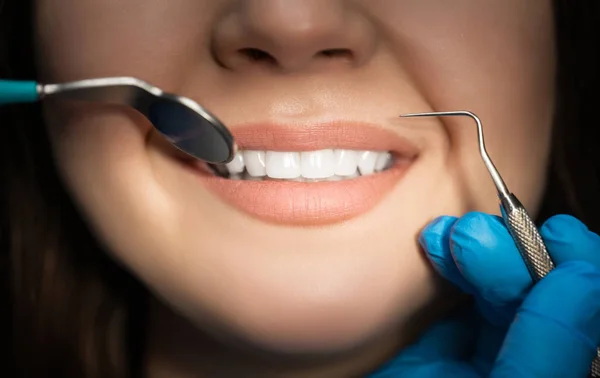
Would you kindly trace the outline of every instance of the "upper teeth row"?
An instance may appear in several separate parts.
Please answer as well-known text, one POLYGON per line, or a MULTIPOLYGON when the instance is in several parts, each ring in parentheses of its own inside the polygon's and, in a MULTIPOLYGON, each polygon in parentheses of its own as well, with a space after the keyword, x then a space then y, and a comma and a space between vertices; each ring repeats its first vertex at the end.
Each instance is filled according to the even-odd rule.
POLYGON ((251 177, 267 177, 279 179, 294 179, 302 177, 309 179, 322 179, 334 176, 356 176, 360 171, 360 175, 368 175, 386 168, 392 164, 392 157, 389 152, 361 151, 338 149, 324 149, 326 150, 299 152, 257 151, 238 151, 235 157, 226 167, 231 175, 236 175, 242 173, 246 170, 251 177))

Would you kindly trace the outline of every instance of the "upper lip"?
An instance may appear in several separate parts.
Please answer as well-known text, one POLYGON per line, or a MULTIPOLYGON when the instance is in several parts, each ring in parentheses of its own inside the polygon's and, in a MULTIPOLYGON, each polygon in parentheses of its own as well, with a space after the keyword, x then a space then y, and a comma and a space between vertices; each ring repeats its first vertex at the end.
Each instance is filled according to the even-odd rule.
POLYGON ((230 129, 239 148, 245 150, 292 151, 310 151, 326 149, 345 149, 356 150, 389 151, 402 157, 413 158, 418 155, 418 149, 411 141, 388 129, 373 124, 341 121, 306 125, 285 125, 269 123, 241 125, 230 129))

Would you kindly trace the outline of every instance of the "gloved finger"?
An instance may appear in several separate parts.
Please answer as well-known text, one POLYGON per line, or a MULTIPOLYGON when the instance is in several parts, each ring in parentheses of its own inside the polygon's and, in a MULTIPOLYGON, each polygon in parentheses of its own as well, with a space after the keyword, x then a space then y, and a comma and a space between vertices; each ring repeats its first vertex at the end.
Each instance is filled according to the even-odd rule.
POLYGON ((567 215, 557 215, 548 219, 540 229, 540 233, 554 262, 558 265, 568 261, 578 260, 588 262, 594 265, 595 267, 600 268, 600 236, 590 231, 587 226, 574 217, 567 215))
POLYGON ((472 295, 475 291, 462 275, 458 269, 451 252, 450 247, 450 235, 452 228, 458 219, 457 217, 449 216, 442 216, 437 218, 426 226, 420 235, 419 242, 436 271, 443 277, 457 286, 464 292, 472 295))
POLYGON ((478 331, 472 325, 477 316, 471 311, 460 311, 437 323, 426 331, 416 343, 404 349, 400 355, 378 371, 370 375, 369 378, 423 377, 435 377, 439 376, 467 378, 480 376, 470 367, 467 361, 472 354, 478 331))
POLYGON ((523 302, 513 323, 508 332, 490 377, 586 377, 600 341, 600 271, 588 262, 574 261, 560 265, 537 284, 523 302))
POLYGON ((489 321, 497 325, 506 324, 511 321, 517 307, 527 294, 532 285, 532 280, 525 264, 503 221, 500 217, 477 212, 473 212, 465 215, 454 223, 450 236, 450 249, 454 260, 460 272, 465 279, 475 290, 474 296, 489 321))
POLYGON ((528 271, 520 255, 501 218, 481 213, 473 212, 465 215, 459 219, 455 217, 440 217, 426 227, 420 235, 420 242, 437 271, 465 292, 474 296, 481 311, 491 323, 500 326, 510 322, 518 305, 531 286, 532 282, 528 271))

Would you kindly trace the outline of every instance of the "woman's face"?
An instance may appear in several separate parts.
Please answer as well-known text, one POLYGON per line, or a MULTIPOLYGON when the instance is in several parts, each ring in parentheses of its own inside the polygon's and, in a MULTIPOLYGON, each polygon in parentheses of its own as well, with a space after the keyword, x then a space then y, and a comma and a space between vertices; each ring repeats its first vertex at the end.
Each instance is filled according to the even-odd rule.
POLYGON ((436 215, 459 215, 469 211, 498 212, 496 192, 478 154, 474 124, 467 118, 399 119, 403 112, 471 110, 483 119, 488 151, 507 183, 533 213, 537 211, 544 186, 550 145, 555 66, 551 1, 404 0, 207 0, 36 0, 37 46, 40 81, 57 82, 108 76, 134 76, 172 92, 197 100, 230 128, 243 151, 244 164, 229 165, 236 179, 215 178, 166 143, 142 116, 124 107, 87 103, 47 103, 46 118, 56 160, 67 187, 105 248, 158 296, 196 324, 274 351, 331 352, 357 347, 390 330, 404 332, 414 316, 444 298, 444 286, 428 266, 418 246, 417 234, 436 215))

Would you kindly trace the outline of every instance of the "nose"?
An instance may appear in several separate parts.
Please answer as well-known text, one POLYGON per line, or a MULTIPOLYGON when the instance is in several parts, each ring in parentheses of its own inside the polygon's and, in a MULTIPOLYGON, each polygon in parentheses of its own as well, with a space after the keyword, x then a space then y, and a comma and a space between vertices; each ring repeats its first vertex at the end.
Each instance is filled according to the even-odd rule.
POLYGON ((341 0, 245 0, 236 2, 223 16, 217 24, 213 32, 212 47, 216 59, 222 66, 235 71, 242 71, 259 67, 273 69, 283 72, 294 72, 328 67, 337 69, 362 65, 369 59, 375 48, 375 31, 368 18, 351 1, 341 0))

